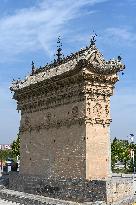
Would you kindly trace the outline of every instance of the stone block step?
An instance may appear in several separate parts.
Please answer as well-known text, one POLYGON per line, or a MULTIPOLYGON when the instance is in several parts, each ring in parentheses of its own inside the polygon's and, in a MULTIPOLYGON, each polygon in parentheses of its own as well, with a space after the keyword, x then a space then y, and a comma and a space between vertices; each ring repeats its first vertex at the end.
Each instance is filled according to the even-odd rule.
MULTIPOLYGON (((13 204, 30 205, 107 205, 103 202, 83 203, 79 203, 68 201, 56 199, 42 196, 38 195, 28 194, 29 193, 20 192, 4 188, 0 190, 0 199, 3 200, 9 201, 11 203, 8 205, 13 204)), ((3 203, 3 205, 6 205, 6 203, 3 203)))
POLYGON ((65 201, 54 199, 52 199, 50 198, 37 195, 30 194, 7 189, 1 189, 0 192, 0 197, 1 199, 5 199, 11 202, 14 202, 19 203, 25 205, 53 205, 57 204, 62 205, 76 205, 79 203, 76 203, 65 201))

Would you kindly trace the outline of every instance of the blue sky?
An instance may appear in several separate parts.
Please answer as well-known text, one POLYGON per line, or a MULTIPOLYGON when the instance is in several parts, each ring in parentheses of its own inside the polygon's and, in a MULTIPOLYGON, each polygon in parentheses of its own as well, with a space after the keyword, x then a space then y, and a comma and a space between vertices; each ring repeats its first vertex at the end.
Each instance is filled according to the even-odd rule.
POLYGON ((136 134, 136 80, 136 70, 135 66, 136 52, 136 18, 135 14, 136 10, 136 0, 75 0, 25 0, 21 1, 17 0, 1 0, 0 3, 0 95, 1 93, 0 102, 0 143, 10 143, 17 135, 19 126, 20 116, 16 110, 16 103, 13 99, 9 89, 12 79, 23 78, 31 71, 31 61, 33 60, 37 67, 42 66, 53 59, 56 51, 56 44, 57 38, 60 34, 62 38, 64 56, 65 55, 69 54, 89 44, 91 34, 94 29, 98 35, 96 45, 103 54, 106 59, 115 58, 119 55, 121 55, 126 66, 125 75, 120 75, 120 80, 116 85, 114 95, 111 99, 111 116, 113 121, 111 124, 111 138, 117 137, 118 138, 126 139, 130 132, 136 134))

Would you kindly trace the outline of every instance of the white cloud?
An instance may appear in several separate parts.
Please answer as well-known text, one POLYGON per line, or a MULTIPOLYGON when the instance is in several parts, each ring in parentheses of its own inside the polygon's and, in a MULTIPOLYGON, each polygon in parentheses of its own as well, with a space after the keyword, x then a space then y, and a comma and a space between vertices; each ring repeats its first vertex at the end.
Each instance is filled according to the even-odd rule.
POLYGON ((113 27, 105 29, 102 39, 107 43, 109 43, 113 44, 113 42, 118 44, 118 46, 132 46, 136 45, 133 43, 136 43, 136 33, 132 31, 128 28, 116 27, 113 27))
MULTIPOLYGON (((53 42, 56 42, 56 39, 59 34, 67 33, 68 35, 71 31, 68 29, 67 25, 70 20, 77 18, 81 15, 85 15, 89 13, 87 9, 86 13, 80 12, 83 6, 90 5, 90 6, 95 4, 104 2, 109 0, 58 0, 54 1, 50 0, 39 0, 38 4, 28 9, 29 8, 19 10, 15 13, 6 17, 0 19, 0 62, 6 62, 10 60, 17 55, 24 52, 28 53, 40 49, 44 49, 49 55, 52 51, 52 46, 53 42)), ((14 100, 11 100, 12 95, 10 95, 9 90, 9 85, 0 85, 1 100, 0 101, 0 110, 1 114, 0 123, 1 124, 0 129, 1 137, 0 139, 1 143, 6 143, 10 137, 15 137, 18 131, 19 123, 19 116, 16 110, 16 104, 14 100)), ((76 36, 77 34, 75 30, 75 35, 72 30, 72 35, 76 36)), ((94 11, 90 9, 90 14, 94 11)))
POLYGON ((79 1, 71 0, 64 0, 66 1, 59 0, 55 1, 47 0, 41 0, 40 3, 28 9, 23 9, 19 10, 13 15, 8 16, 0 19, 0 54, 1 58, 0 59, 4 61, 8 58, 12 57, 22 52, 28 51, 32 51, 37 50, 43 48, 49 55, 52 50, 52 44, 55 40, 60 32, 64 31, 67 23, 71 20, 76 18, 80 15, 85 15, 79 11, 83 6, 88 5, 92 5, 103 2, 108 0, 77 0, 79 1))

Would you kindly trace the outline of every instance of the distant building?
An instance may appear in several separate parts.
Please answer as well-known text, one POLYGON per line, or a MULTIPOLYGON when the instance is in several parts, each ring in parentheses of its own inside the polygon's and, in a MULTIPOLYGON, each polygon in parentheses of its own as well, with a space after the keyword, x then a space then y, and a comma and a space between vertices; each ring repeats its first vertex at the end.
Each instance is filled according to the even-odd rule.
POLYGON ((115 165, 114 169, 121 169, 125 168, 125 166, 123 162, 117 161, 119 162, 115 163, 115 165))
POLYGON ((7 144, 0 144, 0 150, 10 150, 11 149, 11 145, 7 144))

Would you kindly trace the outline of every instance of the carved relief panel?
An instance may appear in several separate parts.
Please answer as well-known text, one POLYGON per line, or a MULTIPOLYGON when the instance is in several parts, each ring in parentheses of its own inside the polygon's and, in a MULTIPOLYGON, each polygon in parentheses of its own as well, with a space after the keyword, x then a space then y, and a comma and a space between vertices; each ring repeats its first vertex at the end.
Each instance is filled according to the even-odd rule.
POLYGON ((100 103, 96 103, 94 107, 93 108, 93 112, 95 116, 95 118, 101 118, 102 112, 102 105, 100 103))
POLYGON ((72 117, 74 118, 78 117, 78 107, 76 106, 75 105, 72 109, 72 117))

